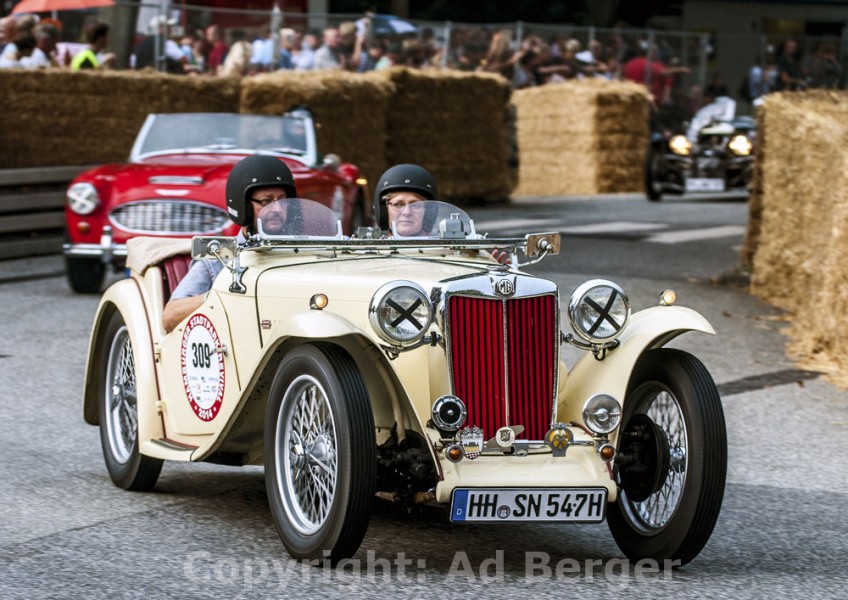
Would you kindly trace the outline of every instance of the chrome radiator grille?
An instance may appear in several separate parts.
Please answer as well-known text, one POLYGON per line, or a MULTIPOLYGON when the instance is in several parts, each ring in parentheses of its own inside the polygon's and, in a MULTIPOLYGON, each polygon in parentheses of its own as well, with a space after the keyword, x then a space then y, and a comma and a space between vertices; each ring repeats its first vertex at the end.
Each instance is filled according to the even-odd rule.
POLYGON ((542 440, 552 421, 558 343, 557 296, 549 295, 505 300, 452 295, 448 302, 449 342, 454 393, 465 402, 468 410, 467 426, 481 426, 487 439, 493 437, 497 429, 506 425, 524 425, 525 431, 516 437, 531 440, 542 440))
POLYGON ((196 202, 177 200, 157 200, 132 203, 120 206, 110 214, 110 220, 123 230, 141 233, 208 234, 221 232, 229 221, 226 211, 216 207, 196 202))

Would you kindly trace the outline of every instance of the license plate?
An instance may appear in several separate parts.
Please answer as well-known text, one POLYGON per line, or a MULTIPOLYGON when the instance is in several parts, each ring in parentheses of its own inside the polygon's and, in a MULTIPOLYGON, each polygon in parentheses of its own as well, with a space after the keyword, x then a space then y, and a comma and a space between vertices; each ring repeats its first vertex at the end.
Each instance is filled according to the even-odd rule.
POLYGON ((455 522, 541 521, 599 522, 604 519, 607 493, 606 488, 555 488, 533 489, 509 488, 459 488, 454 490, 452 496, 450 521, 455 522))
POLYGON ((720 178, 690 178, 686 180, 686 192, 721 192, 725 190, 725 181, 720 178))

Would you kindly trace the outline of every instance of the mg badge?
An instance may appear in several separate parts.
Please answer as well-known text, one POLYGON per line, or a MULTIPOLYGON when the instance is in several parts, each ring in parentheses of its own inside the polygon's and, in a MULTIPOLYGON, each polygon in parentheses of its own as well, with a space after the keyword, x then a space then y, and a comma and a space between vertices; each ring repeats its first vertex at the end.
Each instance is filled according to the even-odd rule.
POLYGON ((459 435, 461 445, 466 458, 473 460, 480 456, 483 445, 483 430, 478 427, 464 428, 459 435))
POLYGON ((515 288, 513 282, 507 278, 503 278, 498 280, 495 285, 495 289, 498 294, 505 297, 511 296, 515 292, 515 288))
POLYGON ((498 445, 503 448, 509 448, 513 446, 515 441, 515 432, 509 427, 503 427, 497 431, 495 436, 495 440, 498 445))

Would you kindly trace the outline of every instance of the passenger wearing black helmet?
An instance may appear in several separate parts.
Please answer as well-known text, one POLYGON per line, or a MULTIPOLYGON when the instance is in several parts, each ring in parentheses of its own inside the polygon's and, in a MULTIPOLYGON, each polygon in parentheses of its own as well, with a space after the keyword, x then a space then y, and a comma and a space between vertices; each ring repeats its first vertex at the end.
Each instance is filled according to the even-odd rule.
MULTIPOLYGON (((403 237, 424 236, 430 235, 433 230, 437 211, 435 206, 425 204, 424 200, 438 200, 438 189, 434 177, 425 169, 417 165, 409 164, 399 164, 388 169, 377 181, 374 200, 375 222, 379 224, 382 230, 388 230, 389 235, 396 234, 403 237)), ((502 251, 493 251, 492 256, 499 262, 504 263, 509 259, 509 255, 502 251)))
MULTIPOLYGON (((297 196, 293 175, 287 165, 277 158, 266 155, 253 155, 243 159, 234 166, 227 179, 226 192, 226 205, 230 219, 242 228, 238 238, 240 242, 245 240, 247 235, 255 232, 258 213, 262 208, 276 201, 297 196)), ((163 312, 163 327, 169 332, 204 303, 206 294, 211 288, 214 280, 223 268, 219 261, 197 260, 192 262, 189 271, 174 290, 163 312)), ((285 219, 285 215, 280 215, 281 211, 277 211, 277 218, 285 219)))
POLYGON ((375 188, 375 197, 374 201, 375 221, 384 230, 391 232, 393 223, 398 235, 407 237, 419 235, 432 228, 432 223, 427 224, 428 216, 433 219, 433 215, 427 215, 421 200, 438 200, 438 192, 435 179, 427 170, 419 166, 410 164, 399 164, 388 169, 379 179, 375 188))

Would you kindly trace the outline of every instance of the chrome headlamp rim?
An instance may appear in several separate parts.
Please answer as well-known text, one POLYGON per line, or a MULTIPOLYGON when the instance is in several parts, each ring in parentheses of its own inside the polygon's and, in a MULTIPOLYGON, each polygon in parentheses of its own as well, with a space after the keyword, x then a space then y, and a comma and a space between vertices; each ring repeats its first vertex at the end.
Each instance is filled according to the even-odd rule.
POLYGON ((465 404, 459 397, 452 395, 445 395, 438 398, 434 404, 431 411, 431 415, 434 425, 441 431, 454 433, 463 427, 467 419, 467 408, 465 404), (442 419, 441 410, 446 403, 454 403, 458 409, 459 413, 454 423, 448 423, 442 419))
POLYGON ((70 210, 74 213, 80 215, 88 215, 95 211, 100 204, 100 199, 99 194, 95 186, 89 182, 79 182, 70 186, 66 193, 66 197, 70 210))
POLYGON ((428 295, 420 285, 407 280, 395 280, 380 287, 375 293, 371 300, 369 307, 369 321, 372 327, 379 337, 390 344, 396 346, 407 346, 415 344, 426 335, 433 321, 433 307, 428 295), (426 321, 415 336, 408 339, 403 339, 393 336, 387 329, 381 318, 381 308, 389 295, 403 288, 410 288, 419 294, 423 304, 427 309, 427 316, 426 321))
POLYGON ((622 409, 621 404, 616 398, 609 394, 603 393, 598 393, 589 397, 584 404, 581 414, 584 425, 593 433, 599 435, 608 435, 617 429, 621 423, 622 409), (595 405, 607 400, 612 401, 607 403, 612 409, 607 408, 608 414, 610 415, 608 427, 601 427, 597 425, 597 420, 590 417, 587 413, 595 405))
POLYGON ((591 344, 603 344, 611 342, 617 337, 626 326, 629 320, 631 312, 631 306, 629 298, 621 286, 609 280, 603 279, 594 279, 586 282, 577 287, 570 297, 568 305, 568 319, 571 328, 578 337, 591 344), (608 287, 620 296, 625 306, 625 315, 623 321, 615 331, 610 336, 597 336, 585 331, 578 325, 580 322, 578 312, 581 303, 590 291, 599 287, 608 287))

